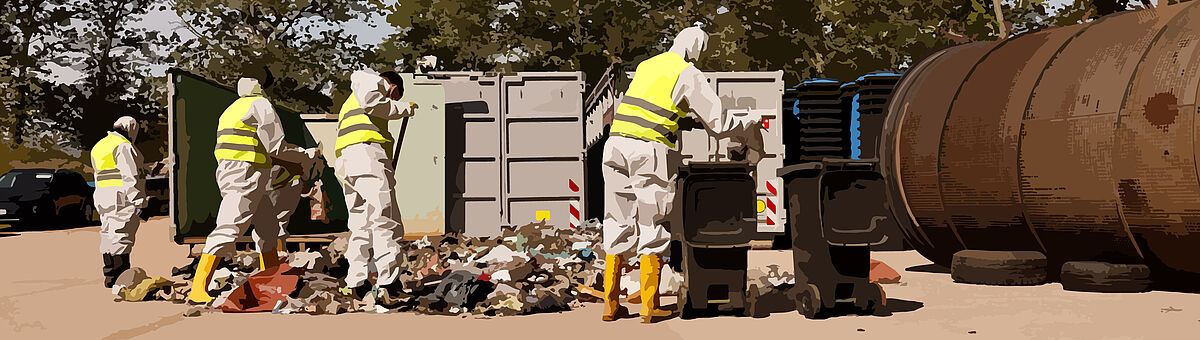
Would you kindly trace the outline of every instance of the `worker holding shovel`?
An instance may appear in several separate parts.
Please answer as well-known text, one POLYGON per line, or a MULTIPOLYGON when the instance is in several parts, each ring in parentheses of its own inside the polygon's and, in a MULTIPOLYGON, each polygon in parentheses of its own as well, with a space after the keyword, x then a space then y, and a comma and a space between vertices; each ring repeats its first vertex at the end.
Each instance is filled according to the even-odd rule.
POLYGON ((335 172, 343 186, 348 213, 347 224, 350 234, 346 255, 349 265, 344 293, 352 293, 363 299, 374 289, 367 281, 370 265, 377 273, 376 283, 379 300, 385 304, 401 293, 399 264, 402 251, 399 242, 404 232, 394 194, 395 187, 393 145, 395 141, 388 129, 388 121, 402 118, 406 120, 413 115, 417 105, 410 102, 399 102, 404 90, 402 77, 394 72, 375 73, 368 71, 357 71, 351 75, 352 92, 340 109, 336 150, 335 172))

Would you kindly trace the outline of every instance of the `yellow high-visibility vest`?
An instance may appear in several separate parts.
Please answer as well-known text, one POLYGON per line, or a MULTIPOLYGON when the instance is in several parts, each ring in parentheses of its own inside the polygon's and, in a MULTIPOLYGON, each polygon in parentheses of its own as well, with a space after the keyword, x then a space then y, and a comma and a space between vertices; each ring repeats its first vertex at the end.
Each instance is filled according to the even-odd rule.
POLYGON ((335 145, 335 150, 340 156, 340 151, 348 146, 361 143, 372 142, 382 144, 385 150, 389 150, 393 139, 388 129, 388 120, 368 115, 362 107, 353 92, 340 109, 338 134, 335 145))
POLYGON ((249 162, 259 166, 265 166, 271 163, 265 149, 257 135, 257 128, 247 124, 242 120, 249 112, 252 103, 258 100, 267 100, 262 96, 249 96, 240 98, 228 107, 220 116, 217 129, 217 139, 214 153, 217 160, 233 160, 249 162))
POLYGON ((674 148, 678 139, 678 123, 687 113, 678 108, 672 99, 672 93, 681 72, 691 65, 676 53, 666 52, 641 62, 637 67, 635 74, 616 111, 610 131, 611 135, 664 143, 669 147, 674 148))
POLYGON ((107 136, 100 140, 93 148, 90 153, 94 170, 94 178, 96 183, 96 187, 120 187, 124 185, 120 171, 116 166, 114 153, 117 146, 124 144, 132 144, 129 140, 123 136, 114 132, 110 132, 107 136))

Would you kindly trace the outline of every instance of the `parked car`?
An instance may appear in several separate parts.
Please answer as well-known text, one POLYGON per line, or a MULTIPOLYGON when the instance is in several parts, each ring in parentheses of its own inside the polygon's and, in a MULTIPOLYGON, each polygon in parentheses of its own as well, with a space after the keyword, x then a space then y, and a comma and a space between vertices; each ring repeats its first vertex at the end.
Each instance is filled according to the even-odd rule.
POLYGON ((17 169, 0 176, 0 223, 19 225, 28 225, 50 223, 74 226, 90 224, 98 216, 91 198, 95 189, 81 174, 71 170, 33 169, 17 169))
POLYGON ((169 201, 169 178, 166 176, 148 176, 145 180, 146 195, 147 199, 147 204, 144 210, 147 217, 154 216, 164 216, 168 215, 169 201))

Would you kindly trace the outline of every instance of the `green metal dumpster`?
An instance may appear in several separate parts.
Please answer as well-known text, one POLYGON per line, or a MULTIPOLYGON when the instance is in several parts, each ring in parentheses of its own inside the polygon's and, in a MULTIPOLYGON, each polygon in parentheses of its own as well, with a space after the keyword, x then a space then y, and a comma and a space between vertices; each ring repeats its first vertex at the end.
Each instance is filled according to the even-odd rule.
MULTIPOLYGON (((174 69, 169 72, 169 147, 173 163, 170 173, 170 207, 175 243, 200 244, 214 228, 220 199, 215 177, 216 160, 213 156, 217 119, 227 106, 238 98, 235 90, 183 71, 174 69)), ((422 107, 410 121, 396 171, 397 185, 396 195, 407 234, 424 235, 445 233, 445 121, 443 112, 444 94, 441 85, 418 81, 414 82, 412 75, 406 74, 406 95, 401 101, 417 101, 422 107)), ((276 106, 288 142, 303 147, 314 147, 321 143, 326 163, 321 179, 323 189, 328 197, 329 222, 311 220, 309 212, 310 199, 302 198, 289 226, 289 233, 294 236, 337 233, 346 231, 346 210, 343 191, 333 168, 337 121, 335 114, 299 114, 284 107, 276 106)), ((400 130, 400 121, 393 121, 389 128, 395 136, 400 130)))

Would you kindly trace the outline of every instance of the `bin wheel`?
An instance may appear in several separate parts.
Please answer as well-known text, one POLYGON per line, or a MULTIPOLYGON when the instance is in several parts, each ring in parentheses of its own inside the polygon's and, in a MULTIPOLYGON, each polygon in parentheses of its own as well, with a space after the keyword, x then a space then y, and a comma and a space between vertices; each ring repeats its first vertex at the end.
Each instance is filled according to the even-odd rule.
POLYGON ((869 283, 860 287, 861 293, 856 298, 855 306, 858 308, 861 315, 869 315, 876 314, 877 311, 883 311, 880 307, 884 306, 886 302, 884 296, 884 292, 882 286, 876 283, 869 283))
POLYGON ((800 292, 796 300, 797 307, 797 311, 808 319, 819 319, 825 314, 823 305, 820 298, 819 290, 815 285, 809 284, 806 289, 800 292))

